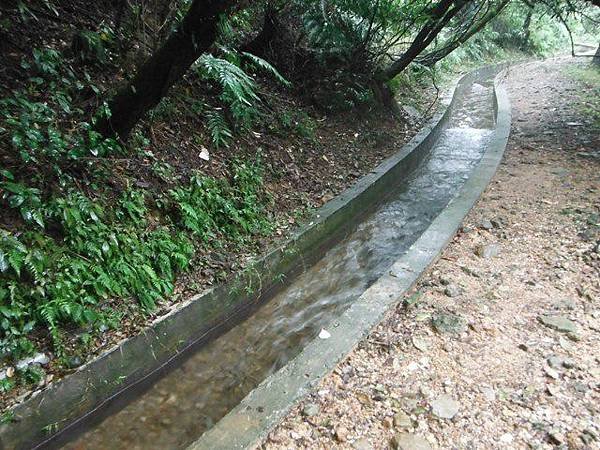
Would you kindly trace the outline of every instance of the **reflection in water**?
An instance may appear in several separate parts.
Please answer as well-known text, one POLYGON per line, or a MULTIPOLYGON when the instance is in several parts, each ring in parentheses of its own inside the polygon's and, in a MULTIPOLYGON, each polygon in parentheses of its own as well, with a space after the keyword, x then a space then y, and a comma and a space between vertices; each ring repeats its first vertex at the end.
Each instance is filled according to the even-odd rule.
POLYGON ((306 271, 246 321, 198 351, 179 367, 160 380, 146 393, 71 444, 66 448, 129 449, 168 449, 185 447, 222 417, 267 376, 275 371, 300 352, 303 346, 317 335, 320 329, 358 297, 410 246, 453 197, 481 156, 492 128, 491 89, 488 83, 473 85, 428 158, 390 199, 361 224, 350 236, 330 250, 320 261, 306 271))

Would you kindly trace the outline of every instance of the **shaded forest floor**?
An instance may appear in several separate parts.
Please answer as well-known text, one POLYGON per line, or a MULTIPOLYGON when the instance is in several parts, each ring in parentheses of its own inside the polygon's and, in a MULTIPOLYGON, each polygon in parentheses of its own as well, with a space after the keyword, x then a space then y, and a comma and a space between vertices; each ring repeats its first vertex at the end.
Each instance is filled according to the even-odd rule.
POLYGON ((598 448, 600 442, 600 179, 599 74, 569 57, 512 67, 507 79, 513 114, 511 136, 502 165, 475 209, 468 215, 460 232, 415 289, 419 301, 411 308, 397 307, 318 387, 314 393, 291 412, 262 445, 267 449, 311 448, 404 449, 537 448, 598 448), (440 326, 439 318, 451 318, 440 326))

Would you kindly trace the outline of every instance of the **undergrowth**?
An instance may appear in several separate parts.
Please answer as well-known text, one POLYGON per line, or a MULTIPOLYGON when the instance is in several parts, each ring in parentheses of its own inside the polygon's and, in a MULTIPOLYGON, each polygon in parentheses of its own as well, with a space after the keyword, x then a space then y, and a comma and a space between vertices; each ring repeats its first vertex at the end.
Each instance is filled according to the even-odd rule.
MULTIPOLYGON (((177 274, 188 269, 195 255, 230 244, 243 245, 255 236, 271 233, 273 224, 265 209, 271 202, 263 187, 263 172, 260 156, 253 160, 235 160, 228 169, 228 175, 218 179, 197 172, 191 176, 175 177, 168 163, 154 161, 152 171, 171 182, 168 189, 159 190, 140 187, 131 179, 115 174, 110 158, 144 155, 145 138, 139 130, 127 147, 113 139, 104 139, 92 128, 98 116, 87 119, 81 100, 83 92, 97 94, 100 90, 85 73, 76 73, 57 51, 33 50, 33 61, 22 64, 36 74, 0 101, 0 143, 11 157, 0 172, 0 200, 6 212, 0 223, 0 358, 10 365, 40 350, 39 343, 49 340, 57 360, 69 361, 64 337, 75 330, 85 336, 119 326, 114 307, 116 300, 123 302, 135 300, 145 313, 154 310, 158 300, 168 298, 173 292, 177 274), (119 182, 108 183, 116 177, 119 182)), ((215 79, 223 89, 222 102, 233 111, 233 121, 252 123, 257 98, 254 81, 233 63, 216 59, 202 62, 204 77, 215 79)), ((16 383, 37 383, 43 375, 26 370, 0 382, 0 392, 10 391, 16 383)), ((270 70, 260 59, 247 57, 255 67, 270 70)), ((99 115, 111 113, 107 108, 100 108, 99 115)), ((222 143, 212 130, 215 145, 222 143)), ((229 139, 233 131, 220 131, 229 139)))
POLYGON ((579 81, 585 87, 579 94, 582 113, 587 117, 591 119, 592 126, 597 129, 600 129, 600 67, 591 63, 587 65, 572 65, 565 69, 568 76, 579 81))

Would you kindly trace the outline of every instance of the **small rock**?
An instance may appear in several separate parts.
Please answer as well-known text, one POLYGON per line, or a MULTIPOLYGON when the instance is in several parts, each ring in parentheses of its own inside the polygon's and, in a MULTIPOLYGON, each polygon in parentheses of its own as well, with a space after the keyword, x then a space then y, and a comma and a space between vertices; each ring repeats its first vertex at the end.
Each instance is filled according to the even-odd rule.
POLYGON ((415 336, 412 338, 412 342, 414 346, 414 347, 423 352, 427 352, 429 348, 428 342, 426 339, 419 337, 415 336))
POLYGON ((69 368, 73 369, 78 367, 82 365, 83 364, 83 360, 79 357, 77 356, 73 356, 69 358, 68 359, 67 363, 69 368))
POLYGON ((391 443, 393 448, 399 450, 431 450, 431 445, 421 436, 410 433, 397 433, 392 439, 391 443))
POLYGON ((522 343, 518 345, 518 348, 523 351, 527 352, 529 349, 527 345, 523 343, 522 343))
POLYGON ((500 248, 498 244, 492 243, 493 244, 481 245, 477 246, 475 251, 476 255, 484 259, 489 259, 498 256, 500 252, 500 248))
POLYGON ((455 284, 450 284, 445 288, 444 292, 446 296, 451 297, 456 297, 461 295, 463 291, 461 287, 460 287, 455 284))
POLYGON ((485 219, 481 221, 479 225, 479 228, 486 230, 492 230, 494 227, 491 221, 486 219, 485 219))
POLYGON ((292 431, 290 432, 290 436, 293 440, 297 440, 301 439, 302 436, 298 433, 294 431, 292 431))
POLYGON ((445 286, 450 285, 452 280, 449 277, 445 276, 441 276, 440 279, 440 283, 445 286))
POLYGON ((335 196, 331 193, 325 193, 322 197, 321 199, 322 203, 326 203, 333 199, 334 197, 335 196))
POLYGON ((585 444, 588 445, 597 440, 598 438, 595 433, 591 430, 590 429, 586 429, 581 433, 580 437, 585 444))
POLYGON ((392 418, 390 417, 385 417, 382 422, 383 427, 386 429, 390 429, 393 427, 394 423, 392 418))
POLYGON ((574 342, 578 342, 581 340, 581 336, 576 332, 570 332, 566 334, 568 335, 567 336, 570 340, 574 342))
POLYGON ((407 369, 408 370, 411 372, 415 371, 419 369, 420 369, 420 367, 418 363, 414 361, 408 364, 407 369))
POLYGON ((562 361, 562 366, 567 369, 571 369, 576 368, 576 364, 575 363, 572 359, 568 358, 564 358, 562 361))
POLYGON ((420 300, 422 296, 420 292, 416 292, 404 299, 404 306, 408 308, 413 306, 417 304, 420 300))
POLYGON ((312 417, 317 415, 318 414, 320 410, 319 406, 313 403, 309 403, 304 406, 302 410, 302 414, 307 417, 312 417))
POLYGON ((576 382, 572 383, 572 388, 577 392, 582 393, 586 393, 589 389, 589 387, 584 383, 579 382, 576 382))
POLYGON ((441 333, 461 333, 465 331, 467 326, 466 321, 461 317, 457 315, 449 313, 443 313, 439 312, 441 313, 436 313, 432 319, 432 324, 435 330, 441 333))
POLYGON ((564 358, 559 356, 552 356, 547 359, 548 363, 552 368, 557 369, 565 368, 566 369, 572 369, 576 367, 575 363, 572 359, 568 358, 564 358))
POLYGON ((496 395, 494 389, 490 387, 481 387, 480 390, 484 396, 488 401, 494 401, 496 397, 496 395))
POLYGON ((577 330, 575 323, 566 318, 562 316, 544 315, 537 317, 541 323, 550 328, 560 332, 571 333, 575 333, 577 330))
POLYGON ((366 436, 355 441, 352 445, 352 447, 356 450, 372 450, 373 448, 366 436))
POLYGON ((418 121, 421 116, 421 115, 418 110, 414 107, 410 105, 402 105, 402 108, 405 114, 413 121, 418 121))
POLYGON ((505 433, 499 438, 500 442, 504 444, 508 444, 512 443, 514 439, 513 435, 509 433, 505 433))
POLYGON ((559 379, 560 378, 560 374, 555 370, 549 367, 546 367, 545 366, 544 371, 548 377, 555 379, 559 379))
POLYGON ((547 384, 547 390, 549 394, 553 396, 557 396, 560 392, 560 388, 557 386, 553 384, 549 384, 548 386, 547 384))
POLYGON ((556 445, 560 445, 561 444, 565 441, 565 437, 557 430, 551 430, 548 435, 550 442, 556 445))
POLYGON ((480 272, 475 269, 470 268, 466 266, 461 266, 461 268, 463 271, 465 273, 476 278, 480 278, 481 276, 480 272))
POLYGON ((559 344, 564 350, 569 351, 572 349, 572 346, 565 338, 561 337, 559 339, 559 344))
POLYGON ((557 309, 573 310, 576 308, 576 304, 573 300, 567 299, 561 301, 554 304, 554 308, 557 309))
POLYGON ((415 320, 418 322, 421 322, 430 319, 431 316, 432 315, 426 312, 420 312, 415 316, 415 320))
POLYGON ((24 369, 31 365, 38 364, 43 366, 48 364, 50 361, 49 357, 43 353, 38 353, 31 357, 21 360, 16 364, 16 368, 20 370, 24 369))
POLYGON ((340 442, 344 442, 348 439, 347 438, 349 432, 347 428, 343 426, 337 426, 335 430, 335 436, 339 443, 340 442))
POLYGON ((413 426, 412 421, 408 415, 402 411, 401 411, 394 415, 393 419, 393 423, 396 428, 409 428, 413 426))
POLYGON ((562 358, 558 356, 552 356, 547 359, 547 361, 550 366, 551 367, 555 369, 559 369, 563 367, 563 358, 562 358))
POLYGON ((458 402, 451 397, 447 395, 443 395, 431 402, 431 405, 433 414, 441 418, 447 419, 451 419, 458 413, 460 406, 458 402))
POLYGON ((503 224, 503 223, 502 219, 498 218, 494 218, 496 219, 491 219, 490 221, 494 228, 502 228, 503 224))

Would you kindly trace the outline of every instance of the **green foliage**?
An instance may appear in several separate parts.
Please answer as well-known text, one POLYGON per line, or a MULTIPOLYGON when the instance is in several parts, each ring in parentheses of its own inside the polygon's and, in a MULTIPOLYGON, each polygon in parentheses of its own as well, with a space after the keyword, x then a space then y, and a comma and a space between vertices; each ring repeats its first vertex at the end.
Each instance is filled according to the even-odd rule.
POLYGON ((73 51, 80 60, 84 62, 103 64, 107 63, 110 57, 111 50, 115 45, 116 38, 113 30, 109 27, 103 26, 98 32, 89 30, 82 30, 77 32, 74 37, 71 47, 73 51))
POLYGON ((18 370, 18 374, 20 379, 26 384, 38 384, 42 380, 43 380, 45 376, 45 372, 42 368, 35 365, 31 365, 23 369, 18 370))
POLYGON ((579 98, 579 107, 582 113, 587 117, 591 119, 590 121, 593 127, 600 130, 600 69, 596 66, 591 64, 589 65, 575 65, 569 66, 566 70, 567 75, 581 83, 583 88, 576 94, 579 98))
POLYGON ((275 67, 265 60, 257 56, 247 52, 242 52, 241 55, 249 61, 255 68, 264 72, 274 77, 278 82, 287 87, 291 87, 291 83, 279 73, 275 67))
MULTIPOLYGON (((172 166, 139 149, 148 146, 148 140, 138 132, 134 134, 130 147, 150 160, 153 174, 174 185, 168 196, 129 187, 110 189, 105 182, 112 172, 105 158, 127 151, 113 139, 105 139, 93 130, 93 121, 86 121, 83 110, 76 106, 78 93, 84 90, 98 93, 89 76, 77 77, 58 51, 34 49, 30 62, 22 66, 34 74, 23 89, 14 91, 0 100, 0 144, 9 150, 10 168, 0 170, 0 201, 11 219, 0 226, 0 357, 13 362, 35 352, 31 334, 47 331, 59 358, 65 356, 63 345, 65 329, 76 327, 102 329, 118 327, 120 318, 114 303, 135 299, 145 312, 152 310, 158 300, 171 296, 178 273, 187 269, 196 249, 192 242, 201 236, 204 249, 219 243, 207 241, 212 236, 240 243, 253 234, 270 232, 271 225, 264 211, 269 199, 263 194, 261 162, 245 163, 238 161, 231 167, 231 182, 197 174, 183 185, 172 166)), ((222 88, 221 100, 235 121, 248 126, 256 118, 259 100, 256 83, 241 67, 227 60, 207 57, 201 64, 203 74, 222 88)), ((233 136, 223 115, 214 115, 213 138, 217 144, 223 144, 233 136)), ((37 382, 42 374, 27 370, 18 377, 19 382, 37 382)), ((173 102, 164 101, 163 115, 174 115, 173 102)), ((99 34, 85 34, 91 43, 108 39, 99 34)), ((266 70, 270 67, 254 57, 251 62, 266 70)), ((105 103, 100 115, 111 115, 105 103)), ((11 385, 5 384, 0 389, 9 390, 11 385)))
POLYGON ((7 424, 12 423, 15 419, 15 414, 13 410, 6 410, 0 417, 0 424, 7 424))
MULTIPOLYGON (((0 100, 0 142, 9 143, 14 153, 18 155, 23 163, 29 164, 34 163, 47 164, 58 174, 62 173, 60 166, 84 156, 105 156, 109 154, 122 153, 122 149, 114 139, 105 139, 92 129, 92 124, 79 120, 83 114, 82 110, 73 106, 73 94, 85 88, 86 84, 80 82, 71 69, 66 66, 60 54, 52 49, 39 50, 33 49, 33 66, 25 62, 21 63, 24 69, 32 69, 36 75, 30 78, 28 87, 0 100), (67 130, 64 125, 71 121, 76 121, 74 130, 67 130), (39 100, 41 91, 48 91, 47 98, 39 100)), ((86 85, 94 90, 98 90, 92 85, 86 85)))
MULTIPOLYGON (((291 85, 273 66, 263 59, 246 52, 240 53, 223 48, 221 48, 226 58, 221 58, 208 54, 201 55, 196 64, 196 70, 201 79, 217 83, 221 87, 220 101, 225 105, 231 116, 233 126, 241 130, 247 130, 255 123, 259 116, 261 99, 258 94, 258 87, 251 75, 244 70, 242 59, 247 60, 252 68, 262 71, 274 77, 277 81, 286 86, 291 85)), ((205 113, 206 122, 214 145, 217 147, 229 144, 233 136, 231 128, 221 108, 214 107, 208 109, 205 113)))
POLYGON ((262 169, 258 162, 252 164, 236 162, 233 166, 233 179, 229 182, 225 180, 217 180, 197 173, 192 177, 189 186, 171 190, 170 194, 176 205, 179 212, 181 222, 185 227, 206 241, 210 238, 214 238, 217 231, 237 240, 251 234, 266 233, 271 230, 271 224, 265 214, 265 205, 268 200, 261 192, 262 180, 262 169))
MULTIPOLYGON (((23 219, 28 223, 33 223, 44 229, 44 221, 42 207, 42 203, 39 189, 28 187, 22 184, 15 182, 13 174, 7 170, 2 170, 0 173, 0 190, 3 199, 7 200, 8 204, 11 208, 15 208, 19 210, 23 219)), ((0 272, 2 269, 2 255, 0 252, 0 272)))
POLYGON ((221 108, 214 108, 206 111, 205 115, 207 127, 210 133, 213 144, 218 148, 222 146, 228 146, 233 136, 233 134, 224 116, 223 116, 221 108))
POLYGON ((0 296, 2 314, 0 351, 5 354, 13 353, 20 345, 17 339, 31 331, 34 326, 42 324, 48 328, 57 344, 60 340, 59 328, 62 323, 93 324, 103 319, 98 307, 103 299, 114 297, 136 297, 145 308, 153 308, 156 300, 171 293, 176 272, 186 268, 193 253, 193 247, 184 233, 164 227, 148 229, 145 217, 147 213, 143 192, 130 190, 125 192, 114 207, 108 210, 101 201, 88 198, 82 192, 74 191, 47 202, 44 209, 47 220, 60 228, 62 237, 58 240, 36 231, 28 231, 18 236, 2 230, 0 244, 1 265, 0 296))
POLYGON ((10 378, 7 377, 0 380, 0 393, 6 393, 13 389, 15 385, 15 381, 10 378))
POLYGON ((151 167, 152 173, 163 181, 168 183, 176 181, 178 177, 175 172, 175 169, 169 164, 165 162, 159 161, 155 161, 151 167))
POLYGON ((309 115, 302 111, 298 112, 292 111, 285 111, 280 114, 277 117, 279 124, 285 132, 293 132, 299 136, 311 140, 315 140, 317 124, 309 115))

